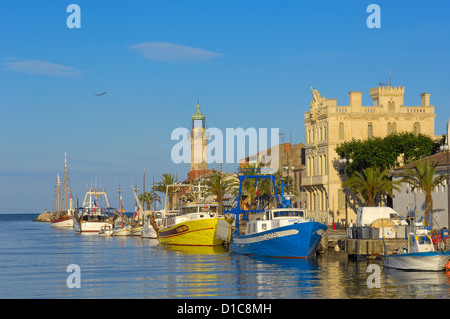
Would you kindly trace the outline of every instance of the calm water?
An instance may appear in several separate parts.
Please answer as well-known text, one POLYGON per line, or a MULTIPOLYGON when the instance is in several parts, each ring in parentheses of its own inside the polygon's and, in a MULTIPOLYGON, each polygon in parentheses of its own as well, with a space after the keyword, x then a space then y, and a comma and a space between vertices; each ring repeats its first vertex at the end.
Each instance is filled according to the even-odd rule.
POLYGON ((443 272, 435 273, 407 272, 383 269, 380 261, 360 262, 350 262, 344 254, 328 252, 312 260, 283 260, 252 257, 230 254, 225 249, 192 251, 170 249, 158 246, 156 241, 137 237, 122 238, 118 237, 106 238, 95 235, 79 235, 70 230, 58 230, 46 223, 32 222, 37 215, 0 215, 0 298, 177 298, 300 298, 304 299, 313 298, 436 298, 445 299, 450 296, 450 278, 443 272), (367 288, 368 275, 367 268, 369 264, 377 264, 381 267, 380 288, 367 288), (72 264, 79 265, 81 272, 81 288, 67 288, 67 278, 71 275, 66 268, 72 264))

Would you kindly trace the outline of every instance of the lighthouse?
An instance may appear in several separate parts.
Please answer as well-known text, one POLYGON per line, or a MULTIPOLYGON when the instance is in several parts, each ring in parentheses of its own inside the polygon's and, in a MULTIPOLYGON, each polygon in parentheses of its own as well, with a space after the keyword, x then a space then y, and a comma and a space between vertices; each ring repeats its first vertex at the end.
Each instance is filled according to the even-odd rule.
POLYGON ((192 122, 190 134, 191 152, 190 172, 188 174, 189 179, 193 180, 198 178, 205 174, 208 170, 207 155, 207 142, 209 137, 206 132, 205 125, 205 120, 206 116, 200 111, 200 105, 201 104, 197 103, 196 108, 197 108, 196 112, 192 116, 192 122))

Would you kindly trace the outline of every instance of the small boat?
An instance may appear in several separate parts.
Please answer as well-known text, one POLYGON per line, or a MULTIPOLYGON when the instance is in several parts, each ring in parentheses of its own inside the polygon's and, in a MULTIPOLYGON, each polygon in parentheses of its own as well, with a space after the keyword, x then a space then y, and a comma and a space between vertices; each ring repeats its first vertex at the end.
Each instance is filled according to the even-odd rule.
POLYGON ((123 202, 122 197, 120 193, 122 190, 120 188, 120 184, 119 184, 119 205, 120 207, 118 212, 116 212, 113 218, 113 236, 131 236, 132 234, 132 226, 126 219, 123 214, 125 211, 123 207, 123 202))
POLYGON ((64 177, 61 183, 58 173, 55 187, 55 191, 54 210, 51 215, 50 222, 52 227, 63 228, 73 228, 73 215, 75 210, 74 208, 73 198, 70 189, 69 176, 68 172, 67 159, 67 155, 65 152, 65 158, 64 177))
POLYGON ((80 208, 78 213, 74 213, 73 217, 74 227, 74 231, 81 233, 97 233, 101 230, 102 226, 106 226, 111 225, 112 227, 113 222, 109 215, 111 209, 109 206, 109 204, 105 189, 101 188, 88 187, 83 204, 80 208), (103 208, 97 204, 97 199, 104 199, 106 202, 107 208, 103 208))
POLYGON ((425 228, 422 223, 415 223, 414 232, 408 234, 408 241, 406 249, 400 249, 392 254, 386 254, 382 255, 382 262, 385 267, 403 270, 416 271, 440 271, 444 270, 446 264, 450 258, 449 252, 439 251, 435 251, 431 238, 430 231, 425 228))
POLYGON ((102 226, 98 234, 103 237, 108 237, 113 236, 113 227, 112 229, 111 225, 105 225, 107 226, 102 226))
MULTIPOLYGON (((279 197, 275 183, 275 175, 245 174, 239 175, 240 185, 237 207, 227 212, 234 214, 234 233, 231 228, 227 231, 222 223, 220 226, 219 236, 226 241, 228 237, 230 251, 234 253, 249 255, 280 258, 309 258, 315 256, 317 248, 323 235, 327 229, 327 226, 312 219, 308 219, 302 210, 295 208, 290 208, 290 201, 293 196, 284 194, 284 186, 282 182, 281 189, 282 195, 279 197), (241 208, 241 199, 243 182, 247 179, 255 180, 255 183, 262 179, 269 179, 272 183, 276 208, 266 209, 245 210, 241 208)), ((259 207, 267 207, 267 205, 275 205, 266 200, 259 207)))
POLYGON ((118 216, 114 221, 113 232, 113 236, 131 236, 132 234, 132 227, 124 220, 123 216, 118 216))

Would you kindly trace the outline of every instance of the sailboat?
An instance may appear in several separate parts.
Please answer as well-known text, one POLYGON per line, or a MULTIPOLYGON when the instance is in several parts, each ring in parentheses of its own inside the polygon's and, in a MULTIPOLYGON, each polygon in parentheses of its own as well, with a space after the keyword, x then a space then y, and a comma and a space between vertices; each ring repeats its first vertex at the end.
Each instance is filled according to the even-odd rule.
POLYGON ((51 216, 50 222, 52 227, 65 228, 73 228, 73 215, 75 210, 74 207, 73 198, 70 189, 69 176, 68 172, 67 159, 67 154, 65 153, 64 177, 61 183, 60 178, 58 172, 56 181, 55 190, 54 209, 51 216))
POLYGON ((112 218, 109 215, 111 209, 110 207, 105 189, 101 188, 88 187, 82 206, 79 211, 73 215, 74 229, 76 232, 85 233, 98 233, 103 226, 108 226, 113 224, 112 218), (102 207, 104 203, 99 203, 104 200, 106 203, 106 208, 102 207))

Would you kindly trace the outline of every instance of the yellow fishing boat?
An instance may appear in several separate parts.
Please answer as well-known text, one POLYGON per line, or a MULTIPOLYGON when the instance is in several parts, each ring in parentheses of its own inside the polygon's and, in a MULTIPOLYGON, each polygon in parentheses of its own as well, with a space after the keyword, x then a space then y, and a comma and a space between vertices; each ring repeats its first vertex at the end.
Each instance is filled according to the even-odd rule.
POLYGON ((217 227, 218 220, 228 220, 223 217, 218 215, 218 203, 201 203, 195 202, 186 204, 175 214, 167 214, 163 218, 163 223, 161 228, 158 233, 161 244, 189 246, 217 246, 222 245, 224 241, 216 237, 217 227))

